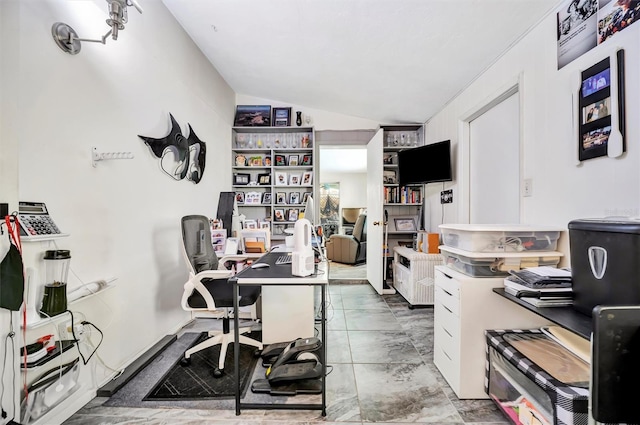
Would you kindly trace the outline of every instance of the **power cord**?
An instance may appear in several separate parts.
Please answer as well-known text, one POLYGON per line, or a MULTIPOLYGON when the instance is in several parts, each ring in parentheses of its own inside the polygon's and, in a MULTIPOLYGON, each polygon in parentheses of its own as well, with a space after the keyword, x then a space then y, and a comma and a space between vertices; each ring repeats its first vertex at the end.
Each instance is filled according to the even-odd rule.
MULTIPOLYGON (((15 365, 15 358, 16 354, 15 345, 15 338, 16 334, 13 328, 13 313, 10 311, 10 322, 9 331, 5 338, 4 347, 2 373, 0 376, 0 416, 4 421, 8 416, 8 412, 4 410, 3 404, 4 400, 4 393, 5 389, 4 382, 4 374, 6 370, 7 362, 7 353, 9 350, 9 341, 11 344, 11 348, 12 358, 11 365, 15 365)), ((12 397, 10 405, 12 406, 12 416, 8 423, 14 423, 15 415, 15 409, 13 400, 15 399, 16 390, 15 383, 15 368, 11 366, 12 376, 12 397)))

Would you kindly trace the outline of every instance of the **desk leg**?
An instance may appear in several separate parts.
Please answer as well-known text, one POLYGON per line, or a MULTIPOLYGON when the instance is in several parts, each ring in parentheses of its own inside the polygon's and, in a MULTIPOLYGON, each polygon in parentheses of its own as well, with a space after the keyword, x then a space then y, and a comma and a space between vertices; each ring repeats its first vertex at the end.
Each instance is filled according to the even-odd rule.
POLYGON ((233 294, 234 316, 234 364, 235 386, 235 396, 236 416, 240 415, 240 388, 239 365, 239 317, 239 289, 237 280, 233 280, 233 294))
POLYGON ((323 352, 322 353, 323 360, 322 371, 322 416, 325 417, 326 415, 326 386, 327 364, 327 341, 326 318, 325 303, 326 293, 326 289, 327 285, 322 285, 321 296, 321 318, 322 348, 323 352))

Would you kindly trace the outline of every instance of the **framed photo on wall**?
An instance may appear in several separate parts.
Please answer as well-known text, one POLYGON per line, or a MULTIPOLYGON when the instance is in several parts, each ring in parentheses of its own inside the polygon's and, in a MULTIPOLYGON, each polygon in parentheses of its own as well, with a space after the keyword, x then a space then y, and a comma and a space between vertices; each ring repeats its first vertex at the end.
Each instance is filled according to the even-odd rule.
POLYGON ((578 160, 582 161, 602 156, 617 157, 626 151, 625 130, 625 113, 624 50, 620 49, 615 53, 581 72, 581 82, 578 93, 577 115, 579 129, 578 140, 578 160))

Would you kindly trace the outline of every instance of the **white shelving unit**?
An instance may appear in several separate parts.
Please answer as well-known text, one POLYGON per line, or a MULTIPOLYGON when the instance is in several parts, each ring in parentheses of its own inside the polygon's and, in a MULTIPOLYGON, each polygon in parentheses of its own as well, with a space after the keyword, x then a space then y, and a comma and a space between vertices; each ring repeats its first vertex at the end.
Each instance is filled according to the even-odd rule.
POLYGON ((236 195, 240 214, 245 215, 247 220, 255 220, 260 228, 260 223, 269 222, 271 229, 271 239, 282 239, 286 236, 285 229, 292 227, 299 214, 304 211, 306 196, 316 197, 316 152, 314 140, 314 132, 312 127, 234 127, 232 146, 232 188, 236 195))
POLYGON ((393 247, 401 245, 406 245, 411 243, 418 230, 420 209, 424 192, 424 185, 409 185, 405 187, 398 186, 399 172, 397 155, 400 150, 421 146, 424 142, 423 129, 422 125, 408 125, 380 126, 383 130, 383 182, 384 192, 383 196, 384 208, 389 218, 387 229, 387 245, 385 262, 387 270, 386 277, 387 283, 391 283, 394 278, 393 247), (396 219, 410 219, 414 221, 417 230, 401 230, 396 225, 396 219))

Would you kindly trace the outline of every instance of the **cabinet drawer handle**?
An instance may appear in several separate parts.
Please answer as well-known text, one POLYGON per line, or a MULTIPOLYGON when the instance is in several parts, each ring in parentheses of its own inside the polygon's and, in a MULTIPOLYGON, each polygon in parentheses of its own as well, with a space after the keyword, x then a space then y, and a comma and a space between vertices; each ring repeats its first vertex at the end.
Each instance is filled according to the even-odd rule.
POLYGON ((442 271, 443 276, 444 276, 449 279, 452 279, 452 277, 443 272, 442 271))
POLYGON ((452 310, 451 310, 447 307, 443 305, 443 308, 449 312, 453 314, 452 310))
POLYGON ((448 329, 442 328, 452 339, 453 337, 453 335, 447 330, 448 329))
POLYGON ((443 354, 450 360, 452 361, 452 358, 443 350, 442 349, 443 354))
POLYGON ((444 289, 441 290, 447 294, 447 295, 452 296, 454 295, 450 292, 444 289))

